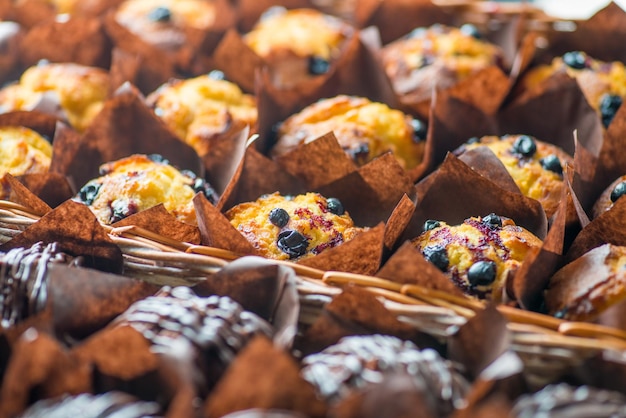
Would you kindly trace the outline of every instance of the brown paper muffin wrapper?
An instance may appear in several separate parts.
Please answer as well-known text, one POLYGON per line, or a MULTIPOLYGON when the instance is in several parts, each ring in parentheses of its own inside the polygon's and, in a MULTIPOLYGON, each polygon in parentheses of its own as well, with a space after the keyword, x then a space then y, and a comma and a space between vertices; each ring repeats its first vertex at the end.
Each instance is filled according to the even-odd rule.
POLYGON ((576 21, 576 31, 563 31, 551 30, 546 33, 549 47, 545 54, 550 57, 561 55, 570 51, 584 51, 593 57, 605 61, 619 60, 626 63, 626 52, 621 41, 626 35, 626 12, 614 2, 610 3, 587 20, 576 21))
POLYGON ((8 173, 0 179, 0 183, 6 196, 6 199, 12 202, 17 203, 31 210, 35 214, 42 216, 52 210, 46 203, 35 195, 25 186, 14 177, 8 173))
POLYGON ((257 336, 240 352, 208 398, 204 406, 205 417, 220 417, 232 412, 255 408, 272 409, 283 409, 303 413, 311 417, 326 417, 326 405, 316 395, 313 386, 300 376, 298 365, 290 355, 275 347, 264 336, 257 336), (251 386, 249 382, 257 382, 251 386))
POLYGON ((356 286, 349 285, 344 288, 342 293, 334 297, 332 301, 324 306, 321 314, 312 325, 308 328, 296 347, 306 355, 320 351, 338 342, 341 338, 354 335, 367 335, 380 334, 391 335, 406 340, 410 340, 422 347, 438 345, 433 338, 398 320, 395 315, 388 311, 380 301, 369 292, 356 286))
POLYGON ((104 271, 118 273, 122 271, 122 252, 113 242, 88 207, 80 203, 69 200, 49 212, 19 235, 0 246, 0 251, 5 252, 14 248, 29 247, 38 242, 42 241, 47 244, 58 242, 62 251, 77 257, 83 257, 86 265, 104 271))
MULTIPOLYGON (((298 194, 314 190, 325 196, 339 198, 357 226, 376 227, 359 235, 354 244, 347 243, 300 262, 305 265, 326 270, 337 270, 372 274, 378 269, 384 243, 391 247, 407 223, 412 210, 412 204, 402 199, 407 194, 414 195, 412 183, 393 157, 386 155, 328 184, 318 187, 310 187, 283 169, 278 163, 268 159, 249 146, 236 172, 217 205, 213 206, 200 194, 194 198, 203 244, 229 250, 242 255, 256 253, 254 249, 221 213, 240 203, 256 200, 260 195, 278 192, 285 194, 298 194), (379 222, 389 221, 388 233, 379 222), (349 249, 354 247, 356 252, 350 256, 349 249)), ((304 167, 295 168, 294 164, 286 165, 304 179, 314 179, 319 166, 326 159, 322 153, 315 151, 321 160, 319 165, 312 160, 304 167)), ((329 157, 331 161, 345 162, 343 151, 338 150, 338 158, 329 157)), ((333 137, 328 137, 329 142, 323 142, 313 148, 332 146, 333 137)), ((333 164, 325 165, 325 170, 333 172, 333 164)), ((334 149, 339 149, 335 141, 334 149)))
POLYGON ((275 330, 274 339, 274 344, 280 347, 289 348, 297 331, 297 325, 299 310, 299 302, 293 270, 259 257, 245 257, 232 262, 215 274, 209 280, 201 282, 192 289, 198 296, 205 297, 212 295, 227 296, 237 302, 246 310, 256 314, 273 324, 275 330))
POLYGON ((13 346, 13 353, 9 361, 0 392, 0 416, 5 417, 15 416, 24 410, 32 400, 34 393, 41 398, 50 398, 60 396, 64 394, 77 394, 92 391, 91 372, 89 365, 75 358, 52 337, 30 327, 13 346))
POLYGON ((200 233, 198 228, 194 226, 180 221, 165 209, 163 203, 153 207, 134 214, 111 225, 114 228, 130 226, 136 226, 147 230, 176 241, 194 244, 200 244, 200 233))
POLYGON ((2 16, 6 13, 2 10, 3 5, 0 5, 0 25, 2 25, 3 35, 0 39, 3 50, 0 56, 0 82, 4 83, 10 80, 15 79, 19 76, 19 67, 18 69, 19 55, 18 57, 21 42, 24 35, 24 29, 16 23, 10 21, 5 17, 2 16), (8 32, 9 25, 15 25, 14 33, 8 32))
POLYGON ((622 353, 615 351, 605 350, 588 358, 568 373, 566 377, 572 380, 574 384, 585 384, 596 388, 616 391, 626 395, 626 359, 622 353))
POLYGON ((504 190, 472 169, 450 153, 438 170, 417 184, 418 200, 417 208, 404 237, 408 240, 419 235, 422 231, 422 226, 426 220, 433 219, 442 220, 450 224, 459 224, 471 216, 483 216, 492 212, 512 219, 519 225, 524 227, 541 239, 545 238, 547 230, 547 220, 544 212, 538 201, 526 197, 520 194, 504 190), (468 188, 469 183, 472 187, 468 188))
POLYGON ((54 20, 56 13, 53 5, 47 2, 39 0, 25 0, 14 4, 10 13, 10 18, 26 28, 30 28, 42 23, 54 20))
POLYGON ((382 40, 386 44, 405 35, 415 28, 420 27, 429 26, 435 23, 448 24, 453 24, 455 19, 454 15, 448 13, 428 0, 420 0, 416 1, 406 0, 388 0, 384 1, 376 0, 362 0, 355 3, 354 20, 359 27, 376 26, 380 29, 382 40))
POLYGON ((99 176, 98 167, 102 164, 135 154, 160 154, 180 169, 189 169, 200 176, 204 175, 198 156, 192 148, 180 141, 144 103, 138 92, 127 85, 119 90, 114 97, 106 101, 103 109, 81 137, 73 136, 57 138, 54 143, 52 170, 70 177, 79 188, 88 181, 99 176))
POLYGON ((111 56, 111 43, 104 30, 103 24, 99 18, 89 18, 73 17, 65 22, 53 20, 39 24, 31 28, 24 36, 20 43, 19 54, 21 65, 25 68, 35 65, 43 58, 49 61, 63 63, 70 62, 90 66, 109 68, 111 56))

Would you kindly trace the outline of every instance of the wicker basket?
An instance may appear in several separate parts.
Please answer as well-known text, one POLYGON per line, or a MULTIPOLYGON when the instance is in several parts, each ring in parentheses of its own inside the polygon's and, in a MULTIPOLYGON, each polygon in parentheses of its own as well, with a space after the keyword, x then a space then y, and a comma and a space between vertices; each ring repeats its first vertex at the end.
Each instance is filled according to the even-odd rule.
MULTIPOLYGON (((295 269, 301 308, 299 321, 302 326, 310 325, 333 296, 341 293, 341 286, 350 283, 363 287, 377 296, 398 319, 441 340, 445 340, 460 326, 485 307, 484 303, 474 300, 462 298, 414 285, 403 285, 380 278, 334 271, 323 271, 284 261, 275 261, 295 269)), ((565 370, 578 364, 590 356, 604 350, 613 350, 626 354, 626 331, 587 323, 563 321, 555 318, 506 306, 499 306, 498 310, 508 319, 508 326, 513 337, 512 346, 525 364, 526 375, 531 384, 540 385, 550 382, 565 370)), ((103 226, 124 254, 125 275, 160 285, 192 285, 204 280, 210 280, 210 276, 239 256, 225 250, 175 241, 138 227, 130 226, 118 228, 103 226)), ((10 201, 0 201, 0 242, 5 243, 40 218, 24 207, 10 201)))

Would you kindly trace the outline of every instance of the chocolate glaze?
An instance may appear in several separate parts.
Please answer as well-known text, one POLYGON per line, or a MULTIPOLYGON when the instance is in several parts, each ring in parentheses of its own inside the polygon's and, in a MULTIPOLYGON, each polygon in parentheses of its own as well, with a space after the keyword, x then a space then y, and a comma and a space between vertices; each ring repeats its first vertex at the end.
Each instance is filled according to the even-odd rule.
POLYGON ((468 387, 466 379, 435 351, 431 349, 420 350, 413 343, 390 336, 379 335, 347 337, 319 353, 307 356, 302 360, 303 368, 301 373, 304 378, 315 386, 322 396, 332 402, 338 401, 354 391, 359 391, 372 383, 378 383, 389 373, 405 372, 424 385, 426 396, 433 400, 437 407, 438 415, 444 416, 460 405, 468 387))
POLYGON ((626 397, 618 392, 598 389, 586 386, 575 387, 562 383, 555 385, 550 385, 531 395, 521 396, 514 405, 511 416, 519 418, 533 417, 552 418, 594 418, 609 417, 613 418, 626 417, 626 397))
POLYGON ((131 418, 154 417, 160 416, 160 408, 158 404, 151 402, 140 401, 130 395, 120 392, 110 392, 99 395, 83 394, 75 396, 66 396, 60 399, 54 399, 37 402, 19 417, 24 418, 66 418, 71 417, 94 418, 117 417, 131 418))
POLYGON ((58 244, 54 243, 46 245, 40 242, 29 248, 17 248, 0 255, 0 298, 1 320, 0 326, 5 329, 13 326, 26 318, 43 310, 47 301, 47 279, 48 267, 50 263, 74 263, 67 255, 59 252, 58 244))

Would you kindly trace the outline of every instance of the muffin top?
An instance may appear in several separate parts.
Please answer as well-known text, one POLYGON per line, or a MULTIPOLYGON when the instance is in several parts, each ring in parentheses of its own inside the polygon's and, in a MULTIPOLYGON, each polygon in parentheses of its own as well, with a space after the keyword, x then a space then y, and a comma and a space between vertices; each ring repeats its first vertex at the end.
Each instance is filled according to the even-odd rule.
POLYGON ((272 151, 272 155, 280 155, 290 151, 299 145, 310 142, 332 131, 343 149, 359 166, 391 150, 402 167, 408 169, 415 167, 421 162, 426 138, 426 127, 424 123, 398 110, 392 109, 382 103, 372 102, 366 98, 341 95, 333 98, 320 100, 285 120, 280 126, 276 145, 272 151))
POLYGON ((209 199, 215 202, 215 193, 206 182, 188 171, 180 172, 159 155, 132 155, 132 156, 104 164, 100 168, 101 176, 88 182, 79 192, 75 199, 89 206, 101 223, 106 224, 111 224, 133 214, 160 204, 180 220, 192 224, 196 224, 196 219, 194 207, 192 200, 196 192, 203 191, 209 199))
POLYGON ((175 80, 162 86, 148 98, 149 102, 153 103, 154 111, 169 127, 173 131, 200 154, 208 153, 204 139, 224 133, 230 129, 233 125, 242 126, 248 125, 252 127, 257 123, 257 109, 254 97, 243 93, 239 87, 235 84, 217 77, 215 72, 211 74, 185 80, 175 80))
POLYGON ((492 214, 482 217, 473 217, 465 220, 462 224, 451 226, 442 221, 428 220, 424 226, 424 232, 410 242, 423 254, 425 258, 436 266, 448 276, 454 284, 467 294, 474 297, 500 302, 503 298, 507 277, 514 274, 531 248, 541 247, 541 240, 525 229, 515 224, 511 219, 492 214))
POLYGON ((0 127, 0 177, 6 173, 16 176, 27 174, 48 172, 50 165, 52 154, 52 146, 49 141, 36 132, 28 128, 11 126, 9 127, 0 127))
POLYGON ((127 0, 118 7, 115 16, 117 22, 145 41, 161 48, 173 50, 178 48, 185 43, 184 29, 189 28, 201 30, 207 30, 213 25, 217 17, 213 2, 205 0, 127 0))
POLYGON ((362 228, 355 227, 352 219, 339 200, 334 198, 326 198, 317 193, 310 193, 294 196, 282 196, 276 192, 269 195, 265 195, 253 202, 242 203, 228 210, 225 215, 236 229, 265 257, 282 260, 307 258, 318 254, 327 249, 332 248, 352 239, 362 228))
POLYGON ((476 72, 493 65, 502 65, 503 59, 502 51, 496 46, 480 38, 477 29, 471 25, 464 25, 461 29, 438 24, 426 28, 420 28, 416 29, 406 36, 391 43, 383 48, 381 57, 385 70, 392 81, 395 89, 399 94, 413 93, 417 90, 422 91, 424 98, 429 98, 433 88, 447 88, 461 81, 476 72))
POLYGON ((473 149, 482 146, 488 147, 501 161, 523 194, 528 197, 538 200, 542 205, 548 217, 552 216, 557 210, 564 185, 563 178, 563 170, 567 162, 571 163, 573 158, 556 146, 527 135, 506 135, 502 137, 494 136, 486 136, 479 139, 474 137, 460 148, 460 152, 473 149))
POLYGON ((310 9, 297 9, 289 10, 279 7, 273 7, 266 12, 252 30, 244 38, 247 45, 261 57, 267 57, 277 50, 288 50, 301 57, 312 57, 327 61, 337 58, 340 54, 340 50, 343 43, 353 33, 353 29, 347 24, 334 16, 324 14, 316 10, 310 9))
POLYGON ((606 211, 610 209, 613 205, 622 195, 626 194, 626 175, 623 175, 612 182, 602 193, 592 208, 592 219, 596 218, 606 211))
POLYGON ((626 247, 609 244, 605 244, 591 250, 558 271, 550 280, 549 287, 545 295, 546 304, 549 314, 568 320, 581 321, 590 320, 606 309, 626 298, 626 247))
POLYGON ((28 68, 22 75, 18 83, 10 85, 0 90, 0 109, 2 113, 21 110, 29 111, 36 110, 67 120, 73 127, 79 131, 85 130, 102 108, 109 92, 109 77, 107 72, 99 68, 91 67, 70 63, 45 63, 28 68))
POLYGON ((588 102, 601 116, 605 127, 609 125, 626 95, 626 68, 623 63, 617 61, 611 62, 604 62, 593 58, 584 52, 578 51, 573 51, 565 54, 561 57, 554 58, 551 64, 539 66, 531 70, 523 77, 519 89, 524 90, 530 90, 535 88, 555 73, 566 73, 570 76, 577 79, 581 89, 588 102))

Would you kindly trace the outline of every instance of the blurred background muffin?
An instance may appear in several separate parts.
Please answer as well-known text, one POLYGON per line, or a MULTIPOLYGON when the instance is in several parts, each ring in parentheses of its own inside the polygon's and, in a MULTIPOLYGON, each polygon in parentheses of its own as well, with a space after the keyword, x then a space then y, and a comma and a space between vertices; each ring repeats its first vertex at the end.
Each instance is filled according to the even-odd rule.
POLYGON ((134 155, 116 161, 104 164, 100 168, 101 177, 92 180, 82 187, 75 199, 85 204, 92 210, 100 222, 104 224, 112 224, 131 215, 160 204, 181 221, 196 225, 196 217, 192 199, 197 192, 203 192, 213 204, 217 201, 215 193, 205 181, 188 171, 180 172, 159 155, 134 155))
POLYGON ((352 219, 339 200, 335 198, 326 198, 317 193, 310 193, 294 196, 285 196, 276 193, 269 195, 265 195, 253 202, 242 203, 228 210, 225 214, 235 228, 265 257, 276 259, 299 259, 311 257, 352 239, 363 229, 355 226, 352 219))
POLYGON ((185 30, 189 28, 204 31, 209 29, 213 26, 217 19, 215 7, 212 1, 208 0, 127 0, 118 7, 115 14, 115 20, 124 27, 147 43, 168 51, 174 52, 187 42, 185 30))
POLYGON ((22 110, 26 111, 35 110, 52 115, 67 122, 78 131, 84 131, 101 110, 109 92, 109 75, 105 70, 71 63, 43 63, 31 67, 24 72, 18 82, 7 86, 0 90, 0 113, 22 110))
MULTIPOLYGON (((19 176, 27 174, 42 173, 48 172, 50 166, 52 154, 52 144, 38 133, 28 128, 8 126, 9 127, 0 127, 0 177, 7 173, 15 176, 19 176)), ((7 194, 0 186, 0 198, 6 198, 7 194)))
POLYGON ((417 28, 407 35, 387 45, 382 49, 381 57, 384 68, 392 83, 395 91, 405 103, 417 103, 430 100, 434 88, 443 89, 451 87, 479 71, 495 65, 504 68, 503 54, 499 47, 483 39, 475 26, 467 24, 457 28, 436 24, 426 28, 417 28))
POLYGON ((556 146, 539 140, 529 135, 506 135, 501 137, 495 136, 487 136, 480 138, 473 138, 457 150, 456 154, 483 146, 489 148, 503 164, 524 196, 538 200, 542 205, 547 216, 551 217, 556 211, 559 205, 564 187, 563 172, 565 165, 573 162, 573 158, 556 146))
POLYGON ((571 51, 560 57, 554 58, 551 64, 543 65, 531 69, 521 80, 517 89, 520 93, 536 91, 551 75, 558 73, 566 73, 577 80, 580 87, 588 102, 599 114, 605 127, 609 125, 626 95, 626 68, 623 63, 618 61, 604 62, 593 58, 581 51, 571 51))
POLYGON ((272 156, 282 155, 302 144, 308 143, 332 131, 343 149, 358 165, 362 165, 390 150, 404 169, 411 169, 421 162, 424 150, 426 135, 426 126, 422 121, 405 114, 399 110, 389 108, 386 104, 374 102, 362 97, 340 95, 333 98, 320 100, 285 120, 278 129, 277 141, 272 151, 272 156))
POLYGON ((585 321, 592 320, 610 307, 626 299, 626 247, 609 244, 605 244, 591 250, 562 268, 552 276, 547 290, 545 294, 546 306, 549 314, 563 319, 575 321, 585 321))
POLYGON ((460 225, 449 225, 443 221, 429 220, 424 223, 424 232, 411 241, 427 260, 444 272, 449 279, 467 295, 496 302, 506 300, 506 283, 508 278, 512 278, 530 250, 541 246, 541 240, 509 218, 499 216, 492 213, 483 217, 474 217, 467 219, 460 225))
POLYGON ((244 36, 245 43, 270 66, 275 84, 283 86, 293 85, 303 80, 327 73, 334 61, 338 59, 346 42, 354 33, 354 28, 338 18, 312 9, 298 9, 288 10, 281 7, 272 7, 263 14, 260 20, 251 31, 244 36))
POLYGON ((254 129, 257 119, 257 110, 255 97, 243 93, 237 85, 223 79, 223 74, 217 70, 209 74, 186 80, 174 80, 162 86, 148 97, 148 101, 154 109, 155 113, 166 123, 169 128, 188 144, 195 148, 199 155, 205 155, 210 151, 208 141, 231 130, 240 129, 247 125, 254 129))

